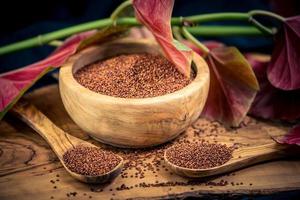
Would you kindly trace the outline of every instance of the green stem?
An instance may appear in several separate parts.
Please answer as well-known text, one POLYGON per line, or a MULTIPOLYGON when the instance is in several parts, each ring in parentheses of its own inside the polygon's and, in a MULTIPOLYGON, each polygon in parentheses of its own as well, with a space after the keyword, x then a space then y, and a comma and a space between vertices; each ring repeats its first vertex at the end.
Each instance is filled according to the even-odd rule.
POLYGON ((255 26, 261 31, 267 34, 271 34, 271 35, 275 34, 276 30, 271 29, 265 26, 252 17, 250 17, 249 19, 249 23, 250 22, 255 26))
POLYGON ((115 21, 123 10, 129 6, 132 5, 132 1, 131 0, 127 0, 125 1, 118 6, 113 12, 110 17, 113 21, 115 21))
POLYGON ((187 30, 192 34, 196 36, 209 37, 213 37, 224 36, 228 37, 237 36, 266 36, 266 34, 261 31, 257 28, 252 26, 196 26, 194 27, 186 27, 187 30))
MULTIPOLYGON (((53 40, 62 39, 71 35, 81 32, 94 29, 100 29, 111 25, 115 22, 111 19, 107 18, 77 25, 56 31, 37 36, 32 38, 11 44, 4 46, 0 47, 0 55, 2 55, 16 51, 24 49, 30 48, 47 44, 53 40)), ((215 13, 213 14, 208 14, 200 15, 185 17, 174 17, 171 21, 172 25, 178 26, 182 25, 183 20, 187 20, 192 22, 196 24, 199 23, 203 23, 213 21, 233 20, 237 20, 248 21, 249 17, 249 13, 215 13)), ((116 25, 140 26, 139 22, 133 17, 124 17, 116 19, 116 25)), ((215 36, 214 31, 218 32, 220 36, 220 32, 216 26, 208 30, 213 32, 204 32, 197 28, 191 27, 187 30, 194 35, 208 35, 215 36)), ((249 35, 262 35, 259 31, 251 29, 249 35)), ((245 30, 241 28, 238 30, 244 30, 242 34, 247 35, 246 32, 250 30, 245 30)), ((237 31, 231 30, 236 34, 238 34, 237 31)), ((222 31, 225 29, 223 27, 222 31)))
POLYGON ((282 17, 274 13, 268 11, 258 10, 253 10, 249 12, 250 17, 249 18, 249 22, 251 23, 263 32, 267 33, 265 34, 269 34, 273 35, 276 34, 277 30, 275 29, 271 29, 265 26, 257 20, 256 21, 255 16, 262 16, 269 17, 269 18, 277 20, 281 22, 284 22, 285 19, 282 17))
POLYGON ((209 53, 209 49, 203 44, 198 40, 184 27, 181 28, 182 33, 186 39, 187 39, 197 46, 204 54, 204 56, 208 54, 209 53))
POLYGON ((253 17, 256 16, 265 16, 276 19, 282 22, 285 21, 284 17, 281 16, 271 12, 262 10, 251 10, 253 11, 249 11, 248 14, 253 17))
POLYGON ((249 15, 250 14, 246 13, 228 12, 226 13, 219 13, 205 14, 192 16, 186 17, 178 17, 172 18, 171 23, 174 24, 174 23, 178 24, 182 24, 182 21, 186 20, 189 21, 198 23, 202 23, 218 21, 238 20, 241 21, 248 21, 249 17, 249 15))
POLYGON ((173 37, 174 35, 175 39, 179 41, 183 39, 181 33, 180 32, 180 28, 178 26, 174 26, 173 28, 172 26, 173 37))
POLYGON ((63 43, 63 41, 58 40, 54 40, 48 43, 48 45, 52 46, 57 47, 61 46, 63 43))
POLYGON ((93 29, 98 28, 104 27, 112 24, 110 19, 102 19, 104 20, 99 20, 81 24, 59 30, 41 35, 28 39, 18 42, 1 47, 0 48, 0 55, 2 55, 16 51, 29 48, 43 45, 48 43, 52 41, 53 40, 61 39, 77 33, 93 29))

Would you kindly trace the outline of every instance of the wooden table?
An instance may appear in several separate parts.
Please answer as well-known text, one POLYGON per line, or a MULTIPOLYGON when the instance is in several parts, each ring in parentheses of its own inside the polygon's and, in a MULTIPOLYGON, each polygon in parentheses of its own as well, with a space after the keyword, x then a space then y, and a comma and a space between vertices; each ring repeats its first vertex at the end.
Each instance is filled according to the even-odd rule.
MULTIPOLYGON (((161 199, 173 197, 231 195, 276 193, 283 191, 300 190, 300 159, 292 159, 268 162, 250 167, 231 173, 216 177, 194 180, 189 180, 175 175, 166 168, 161 158, 164 146, 148 150, 121 150, 100 144, 88 137, 88 135, 78 128, 68 116, 62 104, 59 94, 57 84, 33 91, 27 97, 58 126, 73 135, 92 142, 104 148, 111 149, 125 157, 126 166, 122 174, 109 184, 103 185, 89 185, 78 182, 68 175, 44 140, 24 123, 12 116, 8 115, 0 123, 0 199, 97 199, 161 199)), ((244 145, 248 146, 262 144, 271 139, 270 135, 286 132, 287 128, 281 126, 258 121, 251 118, 246 118, 241 127, 237 129, 227 130, 218 123, 200 119, 176 140, 189 139, 194 140, 202 138, 215 140, 226 143, 226 138, 235 141, 237 145, 244 145)))

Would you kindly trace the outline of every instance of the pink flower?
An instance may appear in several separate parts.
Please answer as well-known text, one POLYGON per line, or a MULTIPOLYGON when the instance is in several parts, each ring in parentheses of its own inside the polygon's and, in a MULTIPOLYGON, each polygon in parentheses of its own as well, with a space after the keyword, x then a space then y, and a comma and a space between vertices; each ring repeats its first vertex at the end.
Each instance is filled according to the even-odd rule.
POLYGON ((296 126, 289 130, 289 131, 285 136, 278 138, 274 138, 278 143, 285 144, 291 144, 289 145, 293 144, 300 145, 300 125, 298 125, 296 126))
POLYGON ((249 110, 259 87, 255 76, 249 64, 242 54, 234 47, 227 47, 223 44, 215 41, 202 42, 210 50, 208 55, 203 55, 203 52, 192 43, 188 41, 183 41, 183 43, 187 45, 199 54, 205 56, 205 59, 208 64, 210 71, 210 85, 208 97, 202 114, 205 117, 211 120, 217 120, 228 126, 238 126, 249 110))
POLYGON ((267 77, 267 70, 269 63, 269 58, 265 56, 259 56, 251 54, 246 54, 246 57, 251 65, 255 73, 260 85, 260 90, 257 94, 250 110, 249 113, 250 114, 257 117, 267 119, 278 120, 293 121, 300 118, 300 89, 287 91, 274 87, 270 82, 267 77))
POLYGON ((257 80, 250 65, 241 53, 234 47, 224 47, 213 48, 205 58, 206 61, 210 69, 210 85, 208 97, 203 111, 201 115, 212 120, 217 120, 228 126, 232 126, 237 127, 246 115, 250 107, 259 88, 257 80))
POLYGON ((77 48, 81 41, 89 36, 95 32, 93 31, 89 31, 75 35, 66 40, 62 46, 57 49, 48 57, 43 60, 22 68, 2 74, 0 74, 0 121, 5 114, 16 102, 35 82, 52 69, 58 67, 64 63, 66 59, 76 52, 77 48))
POLYGON ((269 80, 271 84, 277 88, 284 90, 289 90, 300 89, 300 16, 296 16, 294 17, 288 18, 284 21, 282 29, 278 33, 275 38, 275 47, 273 51, 272 58, 267 70, 267 75, 269 80))
POLYGON ((165 54, 166 58, 173 62, 179 71, 188 77, 190 76, 191 63, 192 57, 191 50, 186 48, 186 47, 178 42, 174 42, 174 41, 171 29, 171 16, 174 4, 174 0, 133 0, 133 4, 135 12, 136 18, 143 24, 151 31, 155 38, 162 48, 165 54))

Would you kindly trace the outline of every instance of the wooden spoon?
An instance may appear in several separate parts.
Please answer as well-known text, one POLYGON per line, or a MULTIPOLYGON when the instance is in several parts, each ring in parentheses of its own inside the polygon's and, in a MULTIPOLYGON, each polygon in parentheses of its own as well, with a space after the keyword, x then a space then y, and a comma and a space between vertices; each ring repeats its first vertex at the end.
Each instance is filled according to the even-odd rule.
POLYGON ((63 157, 64 153, 69 150, 77 146, 98 147, 90 143, 75 137, 65 132, 59 128, 54 124, 42 113, 34 106, 24 100, 20 100, 11 110, 11 112, 17 115, 20 119, 26 123, 37 132, 46 140, 57 156, 62 164, 69 174, 75 178, 83 182, 88 183, 103 183, 108 181, 116 177, 121 171, 123 164, 123 160, 120 156, 121 161, 114 169, 107 173, 96 176, 88 176, 75 173, 68 169, 64 162, 63 157))
POLYGON ((286 152, 288 145, 283 145, 279 144, 274 141, 270 141, 270 143, 263 145, 251 147, 241 147, 238 149, 233 151, 232 158, 228 161, 222 165, 211 168, 201 169, 193 169, 181 167, 174 164, 170 162, 167 158, 166 154, 169 149, 166 149, 164 153, 164 159, 168 167, 172 170, 177 174, 186 177, 197 178, 210 176, 232 171, 252 165, 261 162, 276 159, 288 154, 286 152))

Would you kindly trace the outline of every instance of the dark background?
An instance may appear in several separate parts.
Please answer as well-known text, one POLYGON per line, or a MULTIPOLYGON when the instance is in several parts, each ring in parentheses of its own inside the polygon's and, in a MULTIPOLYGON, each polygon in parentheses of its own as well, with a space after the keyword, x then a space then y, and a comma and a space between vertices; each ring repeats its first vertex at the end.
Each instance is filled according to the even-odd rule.
MULTIPOLYGON (((0 23, 1 21, 0 46, 45 33, 84 22, 109 17, 114 8, 122 2, 121 0, 45 0, 38 1, 27 0, 9 0, 1 2, 0 23)), ((300 14, 300 1, 292 0, 199 0, 176 0, 173 16, 185 16, 203 13, 218 12, 245 12, 254 9, 272 10, 286 17, 300 14)), ((32 63, 45 57, 55 48, 47 46, 43 46, 14 53, 0 57, 0 73, 32 63)), ((229 45, 234 45, 243 51, 255 51, 259 52, 270 53, 272 49, 272 38, 258 37, 228 37, 224 38, 199 38, 202 39, 212 39, 219 40, 229 45)), ((300 192, 289 192, 273 195, 267 195, 259 197, 256 196, 255 199, 297 199, 300 192)), ((48 75, 39 81, 39 86, 51 83, 55 81, 50 75, 48 75)), ((250 197, 240 197, 243 199, 253 199, 250 197)))
MULTIPOLYGON (((46 0, 39 1, 26 0, 9 0, 2 2, 0 16, 1 23, 0 42, 0 46, 31 37, 80 23, 103 18, 109 17, 114 8, 122 2, 121 0, 46 0)), ((300 13, 300 1, 292 0, 225 0, 176 0, 173 16, 185 16, 203 13, 216 12, 231 12, 229 11, 245 12, 254 9, 274 10, 286 16, 296 15, 300 13)), ((54 47, 44 46, 42 47, 34 48, 11 54, 0 57, 0 73, 32 63, 45 57, 53 50, 54 47)), ((269 53, 272 47, 272 39, 263 37, 259 38, 243 37, 228 37, 226 38, 199 38, 202 39, 216 39, 226 43, 226 44, 238 46, 242 51, 257 51, 269 53)))

